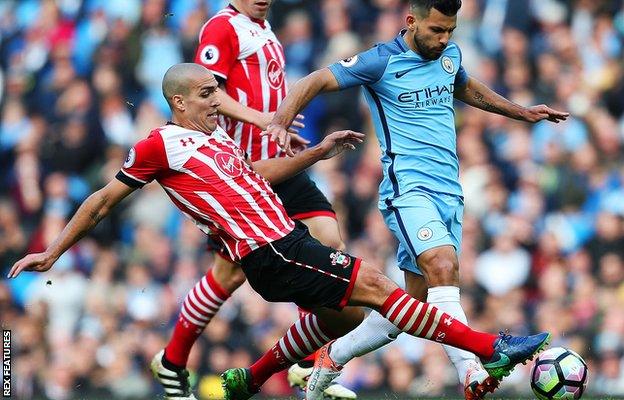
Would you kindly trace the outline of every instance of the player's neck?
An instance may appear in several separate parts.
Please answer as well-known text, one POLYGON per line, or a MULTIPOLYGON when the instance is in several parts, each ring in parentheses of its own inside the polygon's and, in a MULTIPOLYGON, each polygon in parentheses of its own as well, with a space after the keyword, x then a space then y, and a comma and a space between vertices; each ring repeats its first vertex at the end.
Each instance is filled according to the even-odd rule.
POLYGON ((235 1, 232 1, 229 5, 229 7, 233 9, 235 11, 245 16, 254 22, 258 23, 259 24, 264 27, 264 24, 266 20, 266 18, 255 18, 251 16, 249 12, 239 5, 237 5, 235 1))
POLYGON ((171 120, 168 123, 176 125, 189 130, 198 131, 204 133, 208 135, 212 134, 215 131, 206 127, 199 123, 189 120, 173 116, 171 120))
POLYGON ((418 51, 415 43, 413 34, 408 30, 406 30, 403 34, 403 38, 409 49, 420 55, 418 51))

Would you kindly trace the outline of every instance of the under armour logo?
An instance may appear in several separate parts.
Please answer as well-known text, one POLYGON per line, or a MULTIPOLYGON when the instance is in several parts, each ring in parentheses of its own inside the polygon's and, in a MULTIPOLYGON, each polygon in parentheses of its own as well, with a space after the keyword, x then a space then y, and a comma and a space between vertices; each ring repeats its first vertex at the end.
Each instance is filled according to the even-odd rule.
POLYGON ((187 138, 189 139, 180 139, 182 146, 186 147, 188 143, 193 144, 195 144, 194 140, 191 138, 187 138))
POLYGON ((250 33, 252 37, 259 37, 260 35, 258 31, 254 30, 250 30, 250 33))
POLYGON ((451 326, 454 319, 452 316, 449 316, 444 319, 444 324, 448 326, 451 326))

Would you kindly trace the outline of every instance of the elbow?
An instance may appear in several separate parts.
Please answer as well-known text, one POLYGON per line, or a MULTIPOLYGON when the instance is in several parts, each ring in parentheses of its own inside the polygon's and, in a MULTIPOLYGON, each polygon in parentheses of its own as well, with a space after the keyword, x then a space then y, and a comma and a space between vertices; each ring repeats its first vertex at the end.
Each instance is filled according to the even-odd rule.
POLYGON ((332 72, 327 67, 315 72, 318 74, 315 78, 315 81, 320 83, 320 91, 325 92, 332 91, 336 91, 338 88, 337 83, 332 72))
POLYGON ((269 173, 263 173, 265 174, 261 174, 264 178, 264 179, 268 181, 271 186, 273 186, 282 182, 283 180, 280 176, 275 174, 269 173))
POLYGON ((329 75, 333 76, 331 72, 328 68, 324 68, 315 71, 311 73, 297 82, 297 84, 312 90, 312 92, 316 93, 330 91, 331 89, 331 81, 329 75))
POLYGON ((252 167, 255 172, 262 176, 265 180, 269 182, 269 184, 274 185, 277 183, 278 179, 272 168, 267 168, 264 161, 258 161, 252 163, 252 167))

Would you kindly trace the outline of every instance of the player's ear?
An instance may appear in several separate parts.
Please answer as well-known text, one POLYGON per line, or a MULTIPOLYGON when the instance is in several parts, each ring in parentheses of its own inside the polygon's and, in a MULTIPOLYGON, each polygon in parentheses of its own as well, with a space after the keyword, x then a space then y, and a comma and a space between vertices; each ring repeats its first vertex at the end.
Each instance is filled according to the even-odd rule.
POLYGON ((413 32, 416 28, 417 20, 415 16, 411 13, 408 13, 406 16, 406 21, 405 19, 407 29, 413 32))
POLYGON ((175 109, 179 111, 184 111, 186 107, 185 102, 183 96, 177 94, 172 96, 172 104, 175 109))

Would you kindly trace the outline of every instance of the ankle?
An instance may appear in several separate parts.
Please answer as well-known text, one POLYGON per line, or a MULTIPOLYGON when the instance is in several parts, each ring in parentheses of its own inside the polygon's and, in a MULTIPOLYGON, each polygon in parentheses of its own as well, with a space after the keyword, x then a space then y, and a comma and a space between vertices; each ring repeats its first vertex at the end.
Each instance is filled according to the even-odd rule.
POLYGON ((176 372, 180 372, 186 368, 186 365, 179 365, 171 361, 167 358, 167 352, 165 348, 165 352, 164 352, 162 357, 161 362, 164 367, 168 369, 176 372))
POLYGON ((251 392, 259 392, 260 388, 264 382, 265 381, 258 381, 254 376, 253 370, 249 368, 250 379, 248 383, 249 383, 249 388, 251 392))

